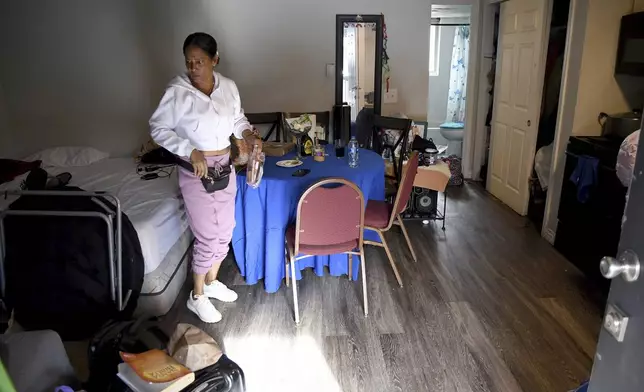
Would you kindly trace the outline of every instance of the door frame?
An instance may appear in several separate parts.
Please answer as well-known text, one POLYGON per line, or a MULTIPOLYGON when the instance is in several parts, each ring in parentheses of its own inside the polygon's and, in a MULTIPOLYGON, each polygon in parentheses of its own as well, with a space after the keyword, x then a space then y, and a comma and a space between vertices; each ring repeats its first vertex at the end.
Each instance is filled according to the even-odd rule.
MULTIPOLYGON (((526 173, 530 175, 534 166, 534 159, 540 120, 539 115, 542 103, 543 89, 547 54, 549 42, 550 28, 554 0, 543 0, 545 8, 545 17, 540 20, 543 28, 542 32, 540 56, 537 63, 537 77, 535 80, 537 86, 541 86, 535 92, 535 102, 538 102, 539 107, 537 111, 537 115, 534 120, 534 127, 535 131, 530 136, 529 142, 532 147, 531 149, 532 153, 528 153, 526 159, 530 159, 530 162, 522 162, 526 165, 530 165, 526 173)), ((490 152, 488 162, 488 169, 487 178, 490 179, 492 174, 492 163, 494 153, 492 140, 493 136, 493 128, 490 135, 490 152)), ((522 212, 519 214, 526 216, 529 202, 529 190, 523 203, 522 212)), ((503 23, 501 14, 499 20, 499 41, 496 46, 500 48, 502 35, 501 30, 503 23)), ((495 78, 494 100, 496 101, 499 90, 496 85, 499 79, 495 78)), ((496 116, 494 110, 493 111, 492 120, 491 124, 495 124, 496 116)), ((501 64, 497 61, 495 73, 498 73, 501 64)), ((529 178, 524 178, 527 188, 529 178)), ((497 49, 497 56, 501 52, 497 49)))
POLYGON ((577 100, 581 66, 586 29, 588 9, 588 0, 571 0, 568 23, 563 65, 559 105, 557 115, 550 174, 543 223, 541 230, 541 234, 549 243, 554 244, 558 221, 558 212, 565 168, 565 153, 569 138, 572 134, 577 100))
POLYGON ((383 74, 382 70, 382 66, 384 31, 384 15, 379 15, 373 14, 369 15, 347 14, 336 14, 336 38, 335 59, 335 90, 334 97, 336 106, 341 106, 343 103, 343 91, 342 87, 343 77, 343 49, 344 23, 351 23, 359 22, 376 24, 376 44, 374 80, 374 113, 381 114, 382 106, 382 101, 384 93, 382 89, 383 74))
MULTIPOLYGON (((462 166, 463 176, 468 179, 475 179, 475 172, 473 163, 474 159, 474 153, 478 130, 477 115, 479 96, 480 67, 481 61, 480 60, 482 49, 482 39, 484 28, 482 6, 488 6, 487 0, 431 0, 429 10, 430 22, 431 24, 431 5, 470 5, 470 44, 466 94, 467 99, 466 104, 466 115, 464 133, 462 148, 462 166)), ((426 117, 429 117, 429 105, 431 105, 430 99, 428 94, 428 103, 426 117)), ((428 93, 432 83, 428 81, 428 93)), ((429 36, 429 24, 428 27, 428 38, 429 36)), ((430 119, 426 118, 426 122, 430 119)))
POLYGON ((481 50, 480 61, 477 72, 479 76, 479 81, 476 92, 477 96, 477 111, 476 122, 471 137, 471 149, 468 142, 469 163, 468 168, 471 172, 470 178, 477 181, 481 179, 481 170, 485 161, 487 150, 487 133, 486 120, 490 104, 494 97, 489 95, 489 88, 487 77, 494 59, 494 53, 493 42, 495 33, 495 14, 497 9, 500 9, 500 3, 509 0, 490 0, 484 3, 481 9, 481 50))

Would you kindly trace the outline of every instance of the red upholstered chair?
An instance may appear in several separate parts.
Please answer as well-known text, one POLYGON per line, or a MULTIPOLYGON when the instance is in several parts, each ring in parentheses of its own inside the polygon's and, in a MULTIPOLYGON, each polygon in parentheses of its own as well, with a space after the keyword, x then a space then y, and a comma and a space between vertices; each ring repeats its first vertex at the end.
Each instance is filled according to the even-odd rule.
MULTIPOLYGON (((295 264, 298 260, 313 256, 347 253, 350 265, 353 254, 360 257, 365 317, 368 315, 368 308, 363 238, 364 226, 364 197, 357 185, 347 180, 339 178, 328 178, 316 182, 307 189, 300 198, 297 208, 296 224, 287 229, 286 238, 287 259, 286 264, 286 284, 289 285, 289 266, 292 279, 295 321, 299 325, 299 314, 297 294, 297 284, 295 264)), ((351 268, 348 274, 351 278, 351 268)))
POLYGON ((400 226, 410 250, 413 259, 416 263, 417 259, 404 223, 400 215, 407 207, 416 174, 418 170, 418 152, 413 152, 403 169, 400 184, 393 204, 382 201, 368 200, 365 216, 365 228, 372 230, 378 233, 382 243, 370 241, 365 241, 365 244, 379 246, 384 248, 399 285, 404 286, 384 236, 384 232, 388 231, 394 224, 400 226))

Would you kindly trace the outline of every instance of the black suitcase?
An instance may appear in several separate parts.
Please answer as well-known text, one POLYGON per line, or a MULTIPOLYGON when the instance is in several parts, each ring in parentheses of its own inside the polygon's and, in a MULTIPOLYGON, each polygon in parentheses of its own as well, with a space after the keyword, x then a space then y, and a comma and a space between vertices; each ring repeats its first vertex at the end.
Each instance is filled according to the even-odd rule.
MULTIPOLYGON (((89 350, 90 378, 84 386, 88 392, 127 392, 131 390, 116 376, 118 365, 121 361, 118 351, 125 351, 135 353, 143 352, 153 348, 162 349, 166 348, 170 337, 164 333, 159 326, 158 318, 141 317, 137 320, 108 322, 90 343, 89 350)), ((195 372, 195 381, 181 392, 246 392, 244 374, 240 367, 223 354, 217 363, 195 372)))
POLYGON ((189 386, 181 391, 183 392, 246 392, 244 373, 240 367, 225 355, 223 355, 216 364, 215 364, 195 372, 195 381, 189 386))
POLYGON ((83 388, 89 392, 122 392, 128 390, 116 375, 119 363, 122 362, 118 351, 124 351, 134 353, 140 353, 152 349, 165 349, 170 337, 159 327, 159 319, 155 317, 147 317, 143 316, 136 320, 123 321, 113 320, 105 324, 101 330, 91 340, 88 349, 89 369, 90 373, 89 379, 83 388))

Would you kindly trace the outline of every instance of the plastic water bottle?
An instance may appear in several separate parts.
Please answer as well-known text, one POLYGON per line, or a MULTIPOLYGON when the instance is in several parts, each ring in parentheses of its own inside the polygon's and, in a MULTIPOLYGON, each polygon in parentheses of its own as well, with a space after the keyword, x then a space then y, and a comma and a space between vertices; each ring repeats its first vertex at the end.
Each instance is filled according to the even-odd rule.
POLYGON ((348 145, 349 166, 353 168, 357 167, 359 164, 359 150, 358 143, 355 137, 356 136, 352 136, 348 145))

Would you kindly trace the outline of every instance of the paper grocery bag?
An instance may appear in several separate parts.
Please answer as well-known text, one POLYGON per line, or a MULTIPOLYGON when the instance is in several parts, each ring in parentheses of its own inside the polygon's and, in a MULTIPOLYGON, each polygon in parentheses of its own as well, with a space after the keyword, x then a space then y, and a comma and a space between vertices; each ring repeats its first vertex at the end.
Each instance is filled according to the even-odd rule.
POLYGON ((216 363, 223 354, 218 344, 210 335, 193 325, 185 323, 181 323, 177 325, 168 345, 168 352, 174 359, 194 372, 216 363))

